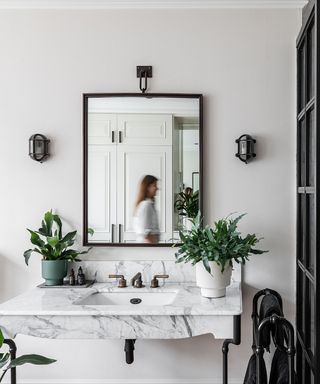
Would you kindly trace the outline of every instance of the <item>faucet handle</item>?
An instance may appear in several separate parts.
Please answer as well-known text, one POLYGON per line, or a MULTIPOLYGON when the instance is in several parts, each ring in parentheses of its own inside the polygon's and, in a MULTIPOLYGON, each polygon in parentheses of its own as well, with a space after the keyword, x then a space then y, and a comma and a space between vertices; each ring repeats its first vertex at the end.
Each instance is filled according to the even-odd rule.
POLYGON ((154 275, 153 280, 152 278, 150 287, 153 288, 157 288, 159 287, 159 283, 158 279, 161 278, 166 279, 164 278, 169 278, 169 275, 165 275, 163 274, 161 275, 154 275))
POLYGON ((126 280, 124 277, 124 275, 110 274, 109 273, 109 278, 119 278, 118 287, 119 288, 123 288, 127 287, 126 280))

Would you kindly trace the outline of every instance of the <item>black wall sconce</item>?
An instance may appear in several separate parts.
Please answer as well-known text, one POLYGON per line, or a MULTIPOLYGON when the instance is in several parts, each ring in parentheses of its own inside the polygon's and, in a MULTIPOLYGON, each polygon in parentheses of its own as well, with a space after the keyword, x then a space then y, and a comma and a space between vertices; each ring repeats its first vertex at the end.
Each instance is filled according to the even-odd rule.
POLYGON ((41 134, 35 134, 30 137, 29 142, 29 156, 34 160, 42 163, 44 161, 50 156, 49 151, 49 146, 50 140, 45 136, 41 134))
POLYGON ((256 157, 256 153, 254 151, 254 146, 256 142, 257 141, 250 136, 251 135, 245 134, 237 138, 236 142, 238 145, 238 151, 235 156, 239 158, 242 162, 248 163, 248 161, 255 157, 256 157))

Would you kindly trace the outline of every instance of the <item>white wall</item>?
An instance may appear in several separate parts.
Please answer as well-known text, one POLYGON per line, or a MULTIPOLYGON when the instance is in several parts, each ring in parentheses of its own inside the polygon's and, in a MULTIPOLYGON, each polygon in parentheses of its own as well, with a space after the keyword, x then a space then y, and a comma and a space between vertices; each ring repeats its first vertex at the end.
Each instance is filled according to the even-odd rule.
MULTIPOLYGON (((81 232, 82 212, 82 92, 138 92, 138 81, 135 76, 135 65, 148 64, 155 66, 150 92, 191 92, 204 94, 205 154, 205 216, 207 222, 231 212, 248 212, 241 229, 265 236, 263 247, 270 250, 269 254, 253 258, 244 271, 244 292, 243 341, 241 347, 231 347, 230 376, 235 384, 242 382, 246 362, 250 354, 250 301, 255 290, 268 286, 278 290, 284 296, 287 313, 293 315, 295 294, 295 40, 300 24, 300 12, 294 10, 122 11, 0 11, 0 92, 1 140, 0 163, 1 186, 0 191, 0 300, 4 300, 38 284, 40 274, 40 263, 35 256, 27 269, 21 253, 30 245, 26 227, 36 228, 45 209, 54 208, 81 232), (41 166, 27 157, 28 137, 37 132, 48 135, 52 141, 52 158, 41 166), (257 160, 246 166, 235 158, 235 138, 247 132, 257 138, 257 160)), ((123 343, 117 340, 103 341, 81 341, 37 340, 22 336, 17 339, 20 352, 44 353, 60 360, 54 367, 26 367, 19 369, 20 382, 43 383, 47 380, 64 383, 71 379, 78 383, 80 378, 92 383, 128 379, 144 383, 201 382, 221 383, 221 343, 207 336, 179 341, 138 341, 136 347, 136 361, 132 367, 124 364, 123 343)), ((91 257, 113 259, 172 258, 170 248, 154 251, 137 249, 133 250, 112 248, 93 252, 91 257)))

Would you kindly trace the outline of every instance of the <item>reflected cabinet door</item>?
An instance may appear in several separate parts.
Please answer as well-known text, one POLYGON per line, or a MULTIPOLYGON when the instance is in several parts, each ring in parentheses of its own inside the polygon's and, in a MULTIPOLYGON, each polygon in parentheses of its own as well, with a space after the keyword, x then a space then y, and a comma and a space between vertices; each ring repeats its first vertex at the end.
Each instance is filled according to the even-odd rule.
POLYGON ((125 145, 123 146, 118 146, 117 160, 118 166, 117 211, 118 213, 120 242, 128 243, 132 243, 136 242, 136 235, 133 221, 137 194, 142 177, 147 174, 152 175, 158 178, 158 190, 156 198, 156 209, 159 214, 160 242, 169 242, 172 236, 172 146, 133 146, 125 145))
POLYGON ((121 115, 118 115, 118 119, 119 141, 127 145, 172 145, 172 115, 162 114, 125 114, 121 115))
POLYGON ((88 145, 103 145, 112 144, 115 140, 116 131, 117 123, 117 117, 115 114, 101 113, 88 113, 88 145))
POLYGON ((133 222, 135 210, 135 203, 141 179, 147 174, 156 176, 159 180, 158 185, 159 189, 156 199, 156 209, 159 214, 160 242, 168 242, 172 237, 172 144, 172 115, 123 114, 91 113, 88 120, 90 125, 89 133, 88 172, 88 197, 89 227, 94 229, 94 235, 89 240, 100 242, 125 243, 136 243, 136 235, 133 222))
POLYGON ((116 191, 114 187, 114 182, 116 179, 116 146, 112 145, 89 145, 88 150, 88 227, 94 229, 94 233, 89 240, 100 242, 113 242, 116 235, 114 226, 116 222, 116 191))

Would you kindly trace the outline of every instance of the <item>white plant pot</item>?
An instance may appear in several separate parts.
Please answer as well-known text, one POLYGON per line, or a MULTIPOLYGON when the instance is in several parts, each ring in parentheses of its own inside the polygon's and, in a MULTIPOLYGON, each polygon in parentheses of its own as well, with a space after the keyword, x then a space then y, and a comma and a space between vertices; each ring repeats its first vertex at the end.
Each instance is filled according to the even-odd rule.
POLYGON ((232 269, 229 265, 227 266, 222 274, 221 269, 217 263, 210 261, 209 264, 211 269, 211 273, 207 272, 201 261, 196 264, 196 280, 197 286, 201 287, 201 295, 208 298, 217 298, 225 296, 226 292, 226 288, 229 284, 230 286, 232 269))

